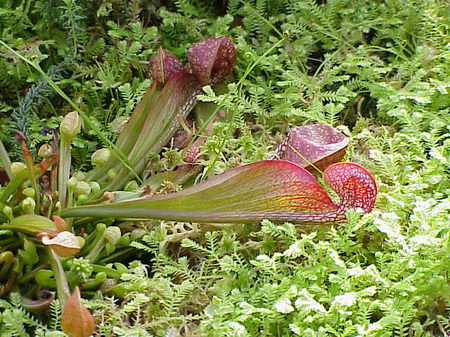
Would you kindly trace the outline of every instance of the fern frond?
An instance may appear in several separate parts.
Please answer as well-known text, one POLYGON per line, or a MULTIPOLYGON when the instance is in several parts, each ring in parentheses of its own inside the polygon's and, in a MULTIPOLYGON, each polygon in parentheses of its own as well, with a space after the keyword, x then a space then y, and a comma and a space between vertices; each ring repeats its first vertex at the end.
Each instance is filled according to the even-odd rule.
POLYGON ((51 304, 50 307, 50 311, 51 317, 49 325, 50 325, 53 330, 60 330, 61 328, 60 323, 62 311, 60 302, 56 299, 54 299, 51 304))
POLYGON ((227 6, 227 13, 232 14, 230 15, 235 15, 237 11, 239 6, 241 5, 242 1, 243 0, 229 0, 227 6))
MULTIPOLYGON (((31 86, 24 98, 19 100, 19 106, 15 109, 13 111, 11 115, 11 122, 8 128, 10 133, 13 134, 18 131, 22 132, 26 135, 29 133, 32 120, 37 118, 35 115, 38 110, 48 99, 52 97, 54 93, 53 91, 44 78, 40 78, 37 83, 31 86)), ((48 69, 47 74, 52 80, 57 81, 61 80, 64 74, 63 65, 64 67, 65 63, 57 66, 52 66, 48 69)))
POLYGON ((210 251, 209 249, 204 247, 196 242, 190 239, 184 239, 181 244, 182 247, 192 249, 209 255, 210 251))
POLYGON ((82 13, 82 7, 74 0, 63 0, 63 3, 60 7, 63 13, 62 18, 63 25, 67 32, 71 44, 72 50, 72 55, 75 59, 81 46, 87 41, 87 37, 85 33, 84 21, 86 20, 82 13))
POLYGON ((163 303, 164 308, 166 312, 168 317, 174 316, 178 314, 178 310, 181 304, 195 288, 194 284, 188 281, 184 281, 178 285, 172 285, 173 288, 170 288, 168 295, 169 295, 163 303))

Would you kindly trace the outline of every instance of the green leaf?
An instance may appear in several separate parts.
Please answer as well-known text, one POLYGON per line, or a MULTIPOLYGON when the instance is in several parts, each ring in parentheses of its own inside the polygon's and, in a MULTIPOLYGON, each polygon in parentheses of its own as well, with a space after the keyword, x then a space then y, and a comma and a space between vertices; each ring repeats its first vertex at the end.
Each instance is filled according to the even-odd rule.
POLYGON ((151 218, 164 220, 187 221, 213 223, 258 223, 264 219, 279 222, 308 223, 313 224, 344 222, 347 209, 359 207, 368 212, 373 208, 377 191, 375 182, 371 174, 364 168, 354 163, 338 163, 331 166, 324 171, 324 180, 334 189, 341 199, 339 204, 335 204, 310 172, 288 161, 267 160, 252 163, 229 170, 204 182, 176 193, 125 202, 91 206, 84 206, 63 210, 60 216, 67 217, 79 216, 129 218, 151 218))
MULTIPOLYGON (((14 177, 6 186, 0 193, 0 203, 7 201, 10 196, 20 187, 20 185, 30 178, 30 172, 27 170, 23 170, 14 177)), ((48 168, 55 164, 58 160, 57 155, 52 155, 46 158, 41 162, 33 167, 33 171, 36 177, 40 176, 46 172, 48 168)))
POLYGON ((32 234, 36 234, 42 232, 54 233, 58 231, 53 221, 48 218, 39 215, 31 214, 26 214, 15 218, 8 224, 0 226, 1 229, 9 229, 15 231, 21 231, 32 234))

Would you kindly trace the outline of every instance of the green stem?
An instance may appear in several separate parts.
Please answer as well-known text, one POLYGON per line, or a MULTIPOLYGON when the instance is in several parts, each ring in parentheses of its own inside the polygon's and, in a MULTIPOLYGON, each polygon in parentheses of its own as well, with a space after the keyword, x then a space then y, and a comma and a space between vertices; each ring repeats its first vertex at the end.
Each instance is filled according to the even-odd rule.
MULTIPOLYGON (((278 30, 271 22, 262 15, 261 15, 259 11, 255 9, 252 5, 250 5, 246 7, 249 9, 257 16, 263 21, 272 29, 281 37, 283 37, 283 33, 278 30)), ((243 0, 241 0, 241 3, 245 6, 248 4, 243 0)))
POLYGON ((122 257, 129 257, 129 254, 135 249, 131 248, 127 248, 120 251, 110 255, 102 259, 101 258, 101 263, 105 263, 106 264, 111 262, 115 262, 119 261, 122 257))
POLYGON ((2 166, 5 170, 6 174, 7 174, 9 179, 12 180, 13 178, 13 176, 11 170, 11 162, 8 154, 1 140, 0 141, 0 162, 2 166))
POLYGON ((23 284, 28 283, 33 279, 35 275, 38 271, 43 269, 48 268, 48 264, 46 263, 43 264, 37 267, 33 270, 27 273, 21 278, 18 281, 19 284, 23 284))
POLYGON ((70 149, 70 143, 62 137, 61 138, 59 153, 58 190, 58 197, 61 204, 61 208, 63 209, 67 207, 67 185, 70 173, 71 160, 70 149))
POLYGON ((103 236, 101 239, 97 241, 93 247, 85 257, 85 259, 89 261, 90 263, 94 263, 97 259, 104 247, 106 242, 105 241, 103 236))
POLYGON ((121 272, 109 267, 97 265, 91 265, 93 266, 93 270, 95 273, 104 272, 107 276, 108 277, 116 279, 120 279, 120 278, 122 274, 121 272))
MULTIPOLYGON (((0 203, 4 203, 26 180, 30 178, 30 174, 27 170, 23 170, 14 177, 4 188, 0 193, 0 203)), ((57 156, 53 155, 43 160, 41 163, 34 166, 33 171, 37 179, 41 175, 51 166, 57 161, 57 156)))
POLYGON ((35 193, 36 206, 34 212, 38 211, 40 208, 40 195, 38 186, 37 182, 37 178, 35 173, 33 160, 32 156, 27 147, 25 141, 25 137, 21 132, 17 132, 16 134, 16 138, 18 139, 20 146, 25 162, 28 171, 30 180, 35 193))
POLYGON ((58 297, 62 307, 65 303, 70 296, 70 290, 65 273, 59 258, 55 252, 49 247, 47 247, 47 253, 50 259, 50 263, 53 271, 56 282, 58 297))

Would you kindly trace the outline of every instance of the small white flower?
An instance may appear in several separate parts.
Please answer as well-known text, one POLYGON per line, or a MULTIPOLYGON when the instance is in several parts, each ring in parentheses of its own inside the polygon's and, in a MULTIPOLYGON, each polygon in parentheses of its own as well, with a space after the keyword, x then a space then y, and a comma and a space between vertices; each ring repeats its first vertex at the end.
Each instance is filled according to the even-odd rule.
POLYGON ((314 299, 312 295, 305 289, 300 289, 302 290, 298 293, 299 297, 295 302, 295 306, 300 309, 309 311, 313 311, 323 313, 327 313, 326 309, 318 302, 314 299))
POLYGON ((232 331, 233 335, 241 336, 239 335, 244 334, 247 332, 244 326, 236 322, 231 322, 227 325, 234 331, 232 331))
POLYGON ((381 329, 381 325, 378 323, 370 323, 368 326, 368 327, 361 325, 360 324, 356 325, 357 331, 359 335, 357 336, 364 336, 368 335, 372 332, 381 329))
POLYGON ((274 304, 276 311, 280 313, 289 313, 295 310, 291 303, 291 300, 287 298, 285 298, 280 300, 274 304))
POLYGON ((356 296, 355 293, 351 292, 341 295, 335 296, 333 303, 336 304, 338 304, 344 306, 350 306, 354 304, 356 300, 356 296))
POLYGON ((364 274, 364 270, 360 267, 359 266, 357 267, 347 269, 347 274, 351 276, 356 276, 356 277, 360 276, 364 274))
POLYGON ((298 335, 302 334, 301 333, 301 329, 297 326, 293 324, 289 324, 289 328, 290 328, 292 332, 298 335))

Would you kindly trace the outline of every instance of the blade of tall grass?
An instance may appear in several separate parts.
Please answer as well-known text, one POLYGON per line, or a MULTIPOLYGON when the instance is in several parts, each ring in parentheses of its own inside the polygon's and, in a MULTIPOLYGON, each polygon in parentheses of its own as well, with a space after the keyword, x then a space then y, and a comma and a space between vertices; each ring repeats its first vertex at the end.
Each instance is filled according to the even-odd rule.
POLYGON ((11 171, 11 161, 7 152, 2 141, 0 139, 0 162, 5 171, 7 175, 10 180, 13 178, 11 171))

